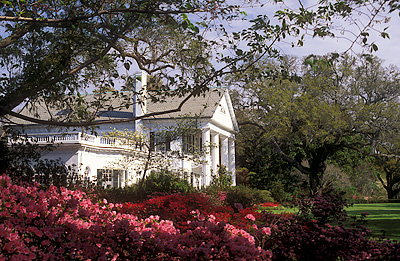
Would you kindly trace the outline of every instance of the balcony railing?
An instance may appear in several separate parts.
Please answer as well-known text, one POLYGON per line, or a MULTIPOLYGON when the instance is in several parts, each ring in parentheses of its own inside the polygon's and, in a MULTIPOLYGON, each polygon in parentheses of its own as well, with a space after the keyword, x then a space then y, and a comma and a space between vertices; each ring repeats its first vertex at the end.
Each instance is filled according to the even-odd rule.
MULTIPOLYGON (((75 132, 71 133, 64 133, 66 134, 58 133, 44 133, 34 134, 28 135, 27 141, 25 138, 21 138, 18 140, 11 140, 8 142, 24 142, 28 141, 39 145, 54 144, 75 144, 90 145, 102 147, 116 147, 123 148, 128 146, 132 146, 132 144, 128 144, 128 145, 118 141, 117 139, 113 138, 92 135, 79 132, 75 132)), ((135 146, 136 149, 139 146, 135 146)))

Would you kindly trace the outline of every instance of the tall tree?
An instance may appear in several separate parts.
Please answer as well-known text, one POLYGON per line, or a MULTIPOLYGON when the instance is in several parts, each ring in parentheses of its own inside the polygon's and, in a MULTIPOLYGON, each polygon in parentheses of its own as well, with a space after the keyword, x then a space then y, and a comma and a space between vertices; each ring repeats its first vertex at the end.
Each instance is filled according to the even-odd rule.
MULTIPOLYGON (((366 26, 356 33, 355 41, 362 39, 361 44, 366 45, 367 31, 377 19, 377 15, 384 14, 398 9, 397 1, 337 1, 333 4, 328 1, 321 1, 316 8, 305 8, 302 4, 294 10, 282 10, 277 12, 277 21, 275 25, 267 15, 261 15, 251 20, 249 28, 240 32, 229 33, 222 24, 226 24, 235 19, 241 19, 243 14, 239 6, 231 5, 226 0, 150 0, 130 1, 124 0, 60 1, 2 0, 0 10, 0 24, 2 35, 0 42, 0 70, 2 74, 0 81, 0 117, 10 115, 37 123, 68 126, 84 126, 100 124, 95 118, 99 107, 104 107, 104 96, 99 94, 96 101, 86 101, 81 94, 88 86, 97 85, 99 90, 107 90, 116 83, 124 85, 130 76, 122 78, 120 67, 125 67, 128 71, 132 65, 163 81, 162 86, 149 95, 156 96, 161 94, 197 96, 211 85, 220 85, 219 78, 229 73, 247 69, 247 67, 240 68, 241 64, 256 60, 263 56, 275 56, 278 52, 274 45, 290 35, 300 38, 297 44, 303 45, 303 36, 313 29, 315 36, 331 35, 334 28, 328 25, 337 15, 348 20, 357 11, 368 5, 371 15, 366 26), (51 106, 74 113, 78 110, 77 117, 67 117, 61 123, 54 115, 50 115, 50 121, 40 119, 40 115, 33 117, 25 117, 14 110, 23 103, 34 111, 36 102, 45 102, 51 112, 51 106), (217 40, 206 38, 205 33, 209 31, 219 34, 217 40)), ((174 110, 180 111, 181 105, 174 110)), ((388 37, 383 31, 382 37, 388 37)), ((150 113, 141 117, 149 117, 150 113)), ((137 118, 127 119, 131 121, 137 118)))
POLYGON ((377 172, 377 177, 386 191, 389 199, 399 198, 400 192, 400 137, 398 129, 390 132, 384 133, 381 135, 385 137, 385 142, 380 144, 375 151, 373 165, 377 172))
MULTIPOLYGON (((384 141, 380 134, 400 127, 399 115, 400 103, 398 99, 400 93, 399 78, 399 70, 395 67, 384 68, 378 58, 370 56, 351 57, 346 55, 342 56, 333 54, 322 57, 308 56, 301 65, 297 62, 298 74, 302 75, 299 83, 280 78, 274 80, 268 79, 254 80, 251 75, 242 91, 242 108, 246 108, 248 121, 241 124, 251 124, 259 127, 278 155, 287 162, 309 177, 310 193, 316 193, 322 185, 323 177, 328 161, 338 152, 345 148, 362 151, 368 148, 373 148, 384 141)), ((268 71, 271 66, 277 66, 288 69, 296 65, 292 58, 282 60, 279 65, 267 61, 257 69, 268 71)), ((373 151, 363 151, 368 154, 373 151)))
MULTIPOLYGON (((283 184, 286 191, 289 191, 294 188, 294 184, 297 180, 292 174, 293 167, 284 161, 274 152, 269 143, 262 130, 250 125, 242 125, 239 132, 236 137, 236 163, 238 167, 245 168, 243 174, 248 175, 247 180, 247 185, 255 188, 268 190, 272 189, 276 182, 283 184)), ((241 103, 240 101, 241 97, 234 89, 231 95, 233 105, 237 108, 241 103)), ((239 123, 246 121, 246 111, 236 109, 236 117, 239 123)))

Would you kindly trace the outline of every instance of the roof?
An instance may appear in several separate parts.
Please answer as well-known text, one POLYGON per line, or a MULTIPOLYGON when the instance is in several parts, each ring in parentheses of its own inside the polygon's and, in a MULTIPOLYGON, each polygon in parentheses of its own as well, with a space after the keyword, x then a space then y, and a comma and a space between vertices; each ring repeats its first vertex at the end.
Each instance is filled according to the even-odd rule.
MULTIPOLYGON (((214 114, 217 107, 227 88, 221 88, 219 89, 213 89, 196 97, 192 97, 182 106, 181 111, 167 114, 160 115, 149 118, 150 119, 164 119, 177 118, 185 116, 196 116, 204 118, 211 118, 214 114)), ((128 119, 133 117, 133 102, 126 106, 121 106, 121 104, 127 100, 133 100, 133 94, 130 92, 122 92, 122 97, 115 97, 110 93, 105 95, 104 99, 106 106, 111 106, 112 110, 104 111, 99 111, 97 114, 96 120, 107 120, 128 119)), ((47 120, 56 119, 61 120, 65 119, 68 114, 68 110, 59 110, 50 108, 43 102, 36 105, 35 112, 31 112, 26 108, 22 109, 20 113, 27 116, 38 118, 42 120, 47 120)), ((147 106, 147 113, 158 112, 169 110, 176 109, 186 96, 182 97, 178 97, 166 97, 164 102, 154 102, 148 101, 147 106)), ((13 117, 11 121, 16 124, 29 125, 36 124, 28 121, 13 117)), ((97 94, 84 95, 84 100, 91 102, 95 101, 100 96, 97 94)))

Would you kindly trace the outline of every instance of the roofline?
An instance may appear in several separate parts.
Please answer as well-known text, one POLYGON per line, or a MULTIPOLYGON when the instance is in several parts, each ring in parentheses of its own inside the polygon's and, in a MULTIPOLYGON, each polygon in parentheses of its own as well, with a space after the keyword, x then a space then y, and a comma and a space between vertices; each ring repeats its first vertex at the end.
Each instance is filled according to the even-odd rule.
POLYGON ((182 119, 187 119, 192 118, 190 119, 194 118, 205 119, 209 118, 209 119, 213 118, 210 116, 203 116, 199 117, 176 117, 160 118, 144 118, 141 120, 167 120, 182 119))

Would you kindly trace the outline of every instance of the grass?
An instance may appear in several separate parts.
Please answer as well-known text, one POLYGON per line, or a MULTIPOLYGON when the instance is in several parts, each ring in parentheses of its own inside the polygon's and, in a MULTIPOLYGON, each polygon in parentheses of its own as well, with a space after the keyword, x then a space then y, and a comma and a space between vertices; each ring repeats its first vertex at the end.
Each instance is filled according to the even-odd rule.
MULTIPOLYGON (((390 239, 396 240, 400 242, 400 203, 372 203, 368 204, 354 204, 353 206, 346 209, 349 216, 354 216, 361 217, 361 213, 368 213, 366 218, 368 221, 366 225, 372 232, 374 236, 378 237, 382 235, 390 239)), ((293 213, 297 213, 299 209, 293 208, 289 208, 279 207, 277 208, 269 208, 268 210, 274 213, 279 214, 285 212, 293 213)))
POLYGON ((400 203, 375 203, 371 204, 354 204, 353 206, 346 209, 350 217, 351 216, 355 216, 360 217, 362 213, 368 213, 366 218, 368 221, 366 225, 373 233, 374 236, 382 236, 382 235, 394 240, 400 241, 400 203))

